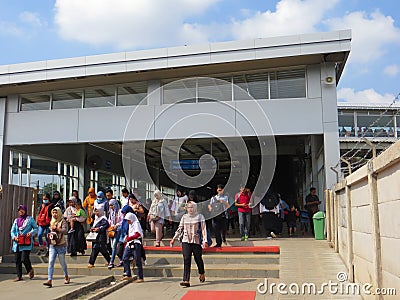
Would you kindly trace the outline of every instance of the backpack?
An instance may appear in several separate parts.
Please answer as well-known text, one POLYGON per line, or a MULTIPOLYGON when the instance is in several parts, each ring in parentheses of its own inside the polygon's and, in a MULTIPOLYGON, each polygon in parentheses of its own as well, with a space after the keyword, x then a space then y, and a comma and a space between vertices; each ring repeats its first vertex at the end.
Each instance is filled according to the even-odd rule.
POLYGON ((261 203, 266 209, 271 210, 275 208, 279 203, 280 202, 279 199, 278 195, 274 192, 268 191, 263 198, 262 197, 261 203))
POLYGON ((48 212, 49 212, 49 207, 50 209, 51 204, 49 204, 45 206, 41 208, 41 209, 38 216, 37 222, 39 226, 49 226, 50 224, 51 219, 48 212))

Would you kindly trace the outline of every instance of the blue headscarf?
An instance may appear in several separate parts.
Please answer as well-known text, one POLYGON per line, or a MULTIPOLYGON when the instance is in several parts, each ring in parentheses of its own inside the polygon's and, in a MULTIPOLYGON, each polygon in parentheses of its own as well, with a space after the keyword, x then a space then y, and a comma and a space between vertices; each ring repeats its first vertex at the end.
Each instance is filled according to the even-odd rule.
POLYGON ((96 200, 98 204, 101 204, 107 201, 107 199, 102 191, 99 191, 97 194, 97 198, 96 200))
POLYGON ((125 205, 121 210, 121 212, 125 214, 129 212, 134 213, 133 209, 129 205, 125 205))

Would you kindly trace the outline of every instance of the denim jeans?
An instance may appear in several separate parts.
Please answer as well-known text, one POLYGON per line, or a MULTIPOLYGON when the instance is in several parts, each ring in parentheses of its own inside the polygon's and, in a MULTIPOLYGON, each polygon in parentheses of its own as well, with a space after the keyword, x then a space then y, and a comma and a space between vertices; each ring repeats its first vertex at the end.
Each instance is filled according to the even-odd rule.
POLYGON ((48 280, 52 280, 54 271, 54 265, 57 254, 58 256, 59 262, 63 270, 64 274, 64 276, 68 276, 67 263, 66 265, 65 255, 67 250, 66 246, 56 246, 50 245, 49 250, 49 254, 48 275, 48 280))
POLYGON ((249 235, 250 223, 251 215, 251 211, 249 212, 238 212, 239 220, 240 233, 241 237, 247 236, 249 235))
POLYGON ((44 233, 45 236, 46 242, 47 247, 49 247, 49 240, 47 236, 47 235, 49 232, 49 226, 38 226, 38 242, 40 247, 43 246, 43 241, 42 237, 44 233))
MULTIPOLYGON (((115 235, 113 239, 112 240, 112 252, 111 257, 110 264, 113 264, 115 259, 117 247, 118 242, 120 238, 121 232, 120 227, 118 227, 115 233, 115 235)), ((120 260, 122 260, 122 257, 120 257, 120 260)))

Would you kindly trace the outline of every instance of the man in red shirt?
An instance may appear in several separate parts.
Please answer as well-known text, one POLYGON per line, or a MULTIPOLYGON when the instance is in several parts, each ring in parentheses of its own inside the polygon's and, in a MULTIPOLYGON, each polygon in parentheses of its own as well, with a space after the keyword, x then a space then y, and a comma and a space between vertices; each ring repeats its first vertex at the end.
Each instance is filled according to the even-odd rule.
POLYGON ((235 206, 238 206, 239 223, 241 239, 243 241, 247 241, 248 239, 249 232, 250 228, 251 212, 250 204, 251 194, 250 190, 244 186, 240 187, 240 192, 235 195, 235 206))

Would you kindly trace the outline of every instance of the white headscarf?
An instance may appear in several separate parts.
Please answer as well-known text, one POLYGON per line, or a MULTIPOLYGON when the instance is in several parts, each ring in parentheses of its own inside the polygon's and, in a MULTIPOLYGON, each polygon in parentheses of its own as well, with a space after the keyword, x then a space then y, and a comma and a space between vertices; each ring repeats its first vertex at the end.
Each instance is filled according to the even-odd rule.
POLYGON ((129 220, 133 223, 128 225, 130 226, 129 227, 128 236, 132 236, 136 233, 138 232, 142 238, 143 236, 143 232, 139 221, 134 213, 129 212, 125 215, 124 219, 129 220))

